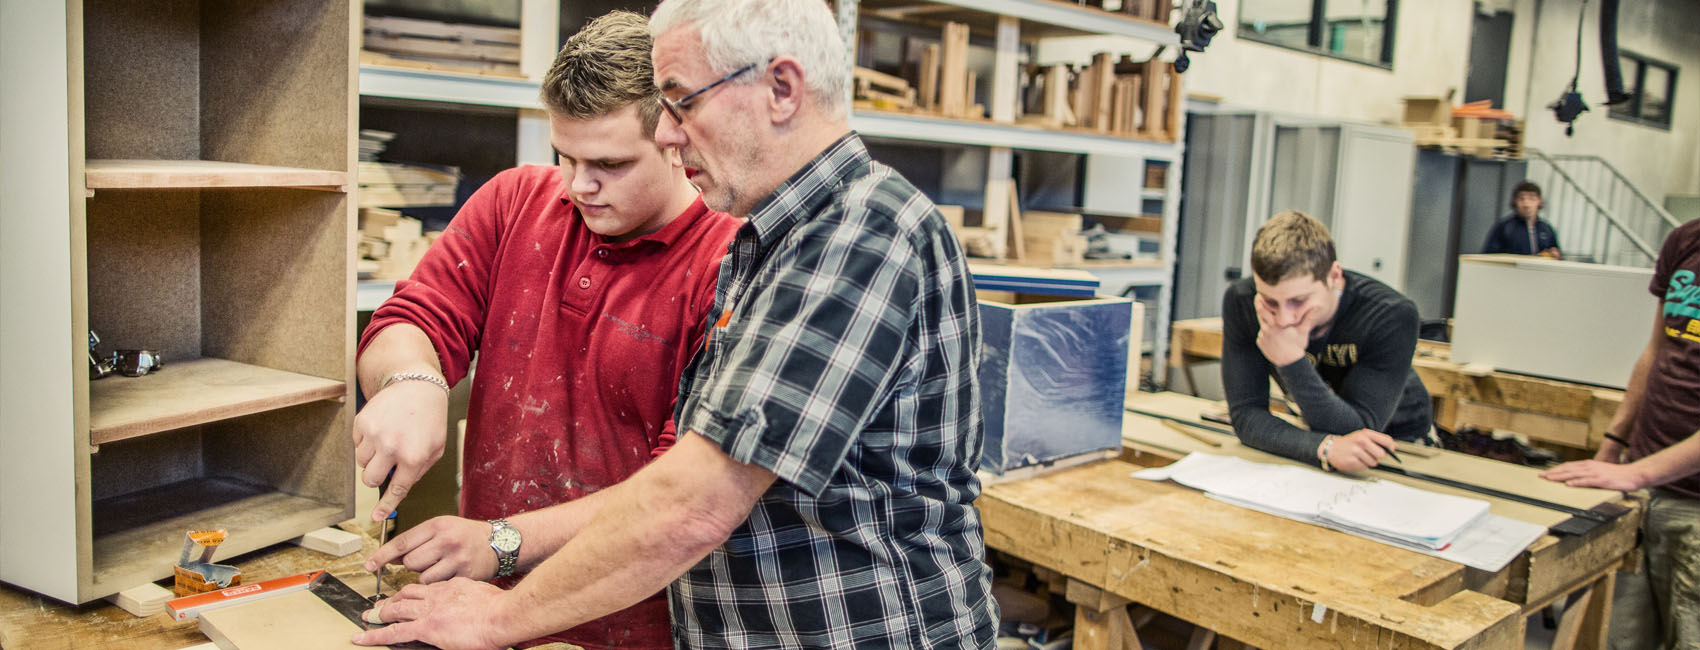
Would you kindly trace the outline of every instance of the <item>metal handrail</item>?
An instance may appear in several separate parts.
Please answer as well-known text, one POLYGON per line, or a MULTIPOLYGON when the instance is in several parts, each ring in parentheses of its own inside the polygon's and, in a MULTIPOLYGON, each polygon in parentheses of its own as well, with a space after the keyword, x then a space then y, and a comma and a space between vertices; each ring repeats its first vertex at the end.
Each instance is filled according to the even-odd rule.
POLYGON ((1635 233, 1621 222, 1613 213, 1608 210, 1550 157, 1536 149, 1526 149, 1527 154, 1547 163, 1549 167, 1567 183, 1590 205, 1628 240, 1650 258, 1657 258, 1657 251, 1652 248, 1635 233))
POLYGON ((1552 160, 1575 160, 1595 162, 1600 164, 1617 178, 1620 184, 1630 190, 1658 215, 1673 229, 1682 225, 1682 222, 1660 205, 1653 201, 1608 161, 1598 156, 1578 154, 1555 154, 1545 157, 1550 165, 1552 160))

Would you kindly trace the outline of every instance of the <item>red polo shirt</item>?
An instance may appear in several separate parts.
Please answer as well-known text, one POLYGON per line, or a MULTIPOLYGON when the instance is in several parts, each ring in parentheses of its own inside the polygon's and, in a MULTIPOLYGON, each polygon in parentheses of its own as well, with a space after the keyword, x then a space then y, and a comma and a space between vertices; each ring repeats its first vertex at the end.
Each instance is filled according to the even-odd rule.
MULTIPOLYGON (((378 331, 399 321, 418 325, 432 340, 449 383, 465 377, 474 353, 478 353, 464 448, 460 513, 471 519, 494 519, 577 499, 628 478, 672 443, 671 416, 679 375, 698 347, 722 256, 741 220, 706 209, 700 198, 660 231, 615 245, 587 229, 564 192, 560 170, 551 166, 524 166, 499 173, 471 197, 411 275, 375 313, 359 344, 362 351, 378 331)), ((588 647, 673 648, 665 592, 632 607, 550 638, 588 647)))

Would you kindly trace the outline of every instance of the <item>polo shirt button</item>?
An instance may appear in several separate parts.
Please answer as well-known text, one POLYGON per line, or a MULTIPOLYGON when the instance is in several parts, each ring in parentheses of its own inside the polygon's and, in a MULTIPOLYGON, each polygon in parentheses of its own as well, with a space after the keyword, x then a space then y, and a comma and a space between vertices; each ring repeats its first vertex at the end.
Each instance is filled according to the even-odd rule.
POLYGON ((591 284, 590 278, 586 277, 581 277, 578 284, 580 289, 586 289, 590 288, 591 284))
POLYGON ((596 251, 599 258, 608 258, 608 253, 607 249, 600 249, 596 251))

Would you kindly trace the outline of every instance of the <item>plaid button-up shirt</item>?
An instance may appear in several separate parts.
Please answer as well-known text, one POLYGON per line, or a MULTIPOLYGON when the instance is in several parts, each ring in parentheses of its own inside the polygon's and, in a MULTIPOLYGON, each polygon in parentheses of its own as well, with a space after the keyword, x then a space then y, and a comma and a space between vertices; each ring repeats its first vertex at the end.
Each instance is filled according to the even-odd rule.
POLYGON ((978 511, 974 507, 983 430, 976 384, 980 335, 976 300, 961 249, 935 205, 896 172, 872 160, 858 136, 850 133, 827 149, 766 198, 739 232, 721 268, 704 349, 682 375, 678 424, 717 443, 732 459, 769 469, 779 477, 730 538, 669 588, 675 638, 682 648, 992 648, 997 620, 978 511))

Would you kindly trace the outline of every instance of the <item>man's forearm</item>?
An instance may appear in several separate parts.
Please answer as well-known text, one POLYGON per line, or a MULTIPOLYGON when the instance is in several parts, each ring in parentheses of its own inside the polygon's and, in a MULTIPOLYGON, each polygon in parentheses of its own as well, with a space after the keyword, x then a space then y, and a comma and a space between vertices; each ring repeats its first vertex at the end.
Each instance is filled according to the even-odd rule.
POLYGON ((1638 358, 1634 366, 1621 403, 1613 417, 1609 428, 1610 432, 1621 437, 1627 436, 1629 426, 1639 409, 1643 400, 1647 379, 1655 352, 1650 345, 1638 358))
POLYGON ((1656 487, 1688 476, 1700 472, 1700 432, 1696 432, 1677 444, 1635 461, 1630 465, 1646 478, 1645 486, 1656 487))
POLYGON ((694 434, 685 435, 678 446, 624 482, 600 493, 604 500, 588 524, 505 595, 493 615, 498 628, 512 632, 508 642, 518 642, 563 630, 628 607, 664 587, 718 546, 748 514, 750 506, 772 480, 772 474, 735 463, 714 448, 710 453, 721 455, 704 463, 703 446, 713 444, 694 434))
POLYGON ((529 572, 571 540, 592 521, 609 498, 613 487, 590 494, 578 499, 538 510, 506 517, 510 524, 520 531, 523 540, 517 564, 517 572, 529 572))
POLYGON ((369 400, 376 394, 385 378, 397 372, 427 372, 441 377, 443 373, 433 343, 423 330, 411 323, 396 323, 385 328, 374 337, 361 354, 357 362, 357 374, 364 397, 369 400))

